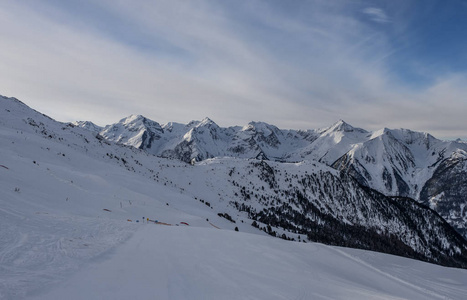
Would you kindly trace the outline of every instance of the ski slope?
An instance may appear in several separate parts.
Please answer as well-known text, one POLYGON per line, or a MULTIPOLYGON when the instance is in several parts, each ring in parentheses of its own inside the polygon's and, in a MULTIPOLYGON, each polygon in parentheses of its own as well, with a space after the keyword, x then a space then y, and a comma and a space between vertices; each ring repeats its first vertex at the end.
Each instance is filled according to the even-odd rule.
POLYGON ((464 299, 467 292, 467 270, 451 269, 392 256, 363 251, 339 248, 310 243, 296 243, 250 234, 211 228, 164 226, 143 223, 130 239, 110 253, 48 290, 39 291, 29 299, 464 299))

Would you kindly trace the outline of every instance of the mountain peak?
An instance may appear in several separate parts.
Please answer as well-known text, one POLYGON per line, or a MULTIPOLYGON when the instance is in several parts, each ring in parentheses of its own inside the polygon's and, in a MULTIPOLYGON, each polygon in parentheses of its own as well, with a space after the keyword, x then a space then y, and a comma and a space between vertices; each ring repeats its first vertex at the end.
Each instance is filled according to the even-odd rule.
POLYGON ((219 127, 216 123, 209 118, 207 117, 205 117, 202 121, 197 124, 196 127, 209 126, 219 127))
POLYGON ((162 131, 162 128, 158 122, 152 120, 147 118, 142 115, 138 114, 139 115, 133 114, 119 121, 119 123, 126 127, 129 126, 129 127, 133 127, 137 126, 140 127, 144 127, 150 130, 162 131))
POLYGON ((131 115, 127 117, 120 120, 120 123, 125 124, 134 123, 138 121, 146 119, 145 117, 139 114, 131 114, 131 115))
MULTIPOLYGON (((352 126, 344 121, 344 120, 341 119, 335 123, 330 127, 325 130, 325 131, 332 132, 352 132, 357 129, 352 126)), ((362 130, 361 128, 360 130, 362 130)))
POLYGON ((344 119, 339 119, 334 125, 350 125, 343 120, 344 119))
POLYGON ((271 125, 265 122, 257 121, 252 121, 247 124, 250 125, 251 125, 257 128, 264 127, 262 128, 266 127, 270 127, 274 125, 271 125))
POLYGON ((76 122, 72 122, 71 124, 78 127, 84 128, 92 132, 98 133, 104 129, 103 127, 97 125, 90 121, 74 121, 76 122))

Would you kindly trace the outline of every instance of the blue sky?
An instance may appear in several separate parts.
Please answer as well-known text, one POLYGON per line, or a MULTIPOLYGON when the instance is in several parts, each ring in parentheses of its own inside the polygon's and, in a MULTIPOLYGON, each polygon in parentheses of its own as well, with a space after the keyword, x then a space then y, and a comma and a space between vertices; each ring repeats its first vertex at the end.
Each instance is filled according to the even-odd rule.
POLYGON ((60 121, 89 120, 101 125, 112 123, 130 114, 142 114, 161 123, 172 121, 185 123, 208 116, 222 126, 243 125, 253 120, 271 123, 283 128, 308 129, 328 126, 340 119, 358 127, 374 130, 384 127, 410 129, 429 132, 440 138, 466 138, 467 110, 467 0, 433 0, 347 1, 331 0, 261 1, 257 0, 193 1, 162 0, 158 1, 72 0, 0 1, 0 94, 17 97, 36 109, 60 121))

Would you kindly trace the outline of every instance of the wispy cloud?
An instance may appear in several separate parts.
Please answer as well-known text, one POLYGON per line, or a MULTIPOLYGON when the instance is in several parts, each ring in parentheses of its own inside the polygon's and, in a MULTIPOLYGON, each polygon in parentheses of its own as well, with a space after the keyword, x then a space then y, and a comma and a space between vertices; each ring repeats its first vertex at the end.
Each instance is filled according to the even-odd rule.
POLYGON ((370 7, 363 9, 363 13, 364 13, 370 17, 370 19, 378 23, 388 23, 392 21, 390 19, 387 15, 381 8, 370 7))
MULTIPOLYGON (((235 1, 235 6, 228 1, 144 1, 78 0, 60 1, 17 1, 0 7, 0 94, 18 97, 33 107, 61 121, 90 120, 104 126, 132 113, 143 114, 161 123, 170 121, 185 122, 207 116, 224 126, 244 124, 252 120, 261 120, 286 128, 307 129, 325 126, 341 118, 357 126, 369 129, 406 126, 418 130, 436 131, 436 126, 429 127, 425 113, 440 106, 433 100, 424 108, 419 105, 448 91, 454 101, 464 89, 455 81, 437 81, 436 85, 415 92, 394 81, 391 66, 386 63, 386 58, 396 51, 387 36, 379 31, 380 27, 361 20, 362 8, 341 2, 332 5, 327 1, 306 1, 303 7, 293 6, 277 7, 268 1, 235 1)), ((364 14, 388 22, 385 12, 376 10, 364 14)), ((462 101, 456 101, 456 107, 464 108, 462 101)), ((452 113, 463 110, 453 108, 452 113)))

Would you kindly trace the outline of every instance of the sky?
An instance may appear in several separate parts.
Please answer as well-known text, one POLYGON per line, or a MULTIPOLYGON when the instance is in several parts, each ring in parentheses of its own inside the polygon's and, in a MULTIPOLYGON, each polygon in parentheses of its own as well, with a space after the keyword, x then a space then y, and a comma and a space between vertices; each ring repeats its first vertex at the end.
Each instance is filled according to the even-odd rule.
POLYGON ((263 121, 285 129, 313 129, 329 126, 341 119, 354 126, 370 130, 384 128, 405 128, 427 132, 444 139, 467 138, 467 0, 297 0, 293 1, 273 0, 199 0, 188 1, 166 0, 26 0, 18 1, 0 0, 0 95, 18 98, 33 108, 59 121, 89 120, 101 126, 113 123, 131 114, 140 114, 160 123, 173 122, 186 123, 208 117, 221 126, 244 125, 251 121, 263 121))

